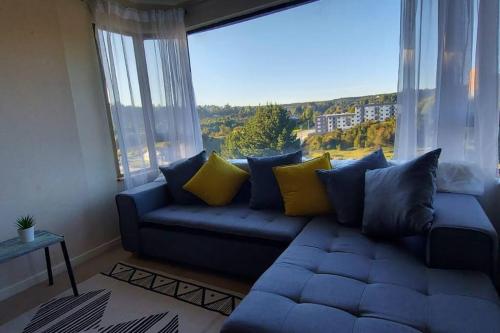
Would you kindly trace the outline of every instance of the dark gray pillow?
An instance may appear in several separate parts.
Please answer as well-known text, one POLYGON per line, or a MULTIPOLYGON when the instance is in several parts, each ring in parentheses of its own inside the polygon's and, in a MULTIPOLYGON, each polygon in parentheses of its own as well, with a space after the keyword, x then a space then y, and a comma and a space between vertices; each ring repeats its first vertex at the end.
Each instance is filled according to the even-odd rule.
POLYGON ((282 208, 283 204, 280 190, 272 169, 273 167, 292 164, 300 163, 302 159, 302 151, 298 151, 293 153, 267 157, 249 157, 247 158, 250 171, 251 192, 250 207, 254 209, 277 208, 282 208))
POLYGON ((365 188, 364 211, 362 227, 363 233, 374 236, 389 237, 400 237, 424 233, 428 230, 433 220, 434 211, 433 204, 436 188, 436 173, 441 149, 436 149, 406 163, 396 166, 368 171, 365 175, 365 188))
POLYGON ((161 166, 159 167, 167 182, 167 188, 175 203, 182 204, 199 204, 203 202, 193 194, 183 189, 183 185, 189 181, 197 172, 206 161, 206 152, 204 151, 189 158, 179 160, 174 162, 167 166, 161 166))
POLYGON ((365 172, 369 170, 388 167, 388 164, 383 153, 382 148, 353 163, 346 166, 337 168, 330 170, 318 170, 316 171, 320 179, 325 185, 329 199, 333 206, 337 216, 337 221, 342 224, 350 226, 361 226, 363 215, 365 172))

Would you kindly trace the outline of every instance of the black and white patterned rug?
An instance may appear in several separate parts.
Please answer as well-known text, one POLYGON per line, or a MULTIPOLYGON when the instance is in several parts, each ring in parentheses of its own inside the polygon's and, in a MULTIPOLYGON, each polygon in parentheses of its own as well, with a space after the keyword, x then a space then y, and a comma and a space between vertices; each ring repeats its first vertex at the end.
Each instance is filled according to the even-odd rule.
POLYGON ((135 332, 140 333, 219 332, 223 322, 241 301, 243 295, 204 284, 199 282, 188 280, 123 263, 117 263, 110 271, 95 276, 79 285, 80 296, 75 297, 68 291, 0 327, 0 332, 39 333, 72 333, 81 332, 116 333, 135 332))

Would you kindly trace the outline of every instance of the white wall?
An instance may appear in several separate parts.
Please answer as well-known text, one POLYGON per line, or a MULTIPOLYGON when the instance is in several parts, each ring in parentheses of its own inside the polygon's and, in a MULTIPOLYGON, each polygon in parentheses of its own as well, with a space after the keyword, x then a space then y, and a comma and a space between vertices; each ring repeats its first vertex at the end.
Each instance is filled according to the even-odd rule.
MULTIPOLYGON (((118 187, 116 176, 111 139, 107 122, 103 94, 89 14, 85 4, 79 0, 1 0, 0 5, 0 240, 16 236, 14 221, 19 215, 34 214, 39 229, 45 229, 65 235, 71 257, 77 257, 117 238, 119 234, 114 197, 118 187)), ((0 299, 28 286, 45 275, 40 273, 45 269, 43 251, 0 264, 0 299)), ((59 247, 52 247, 53 264, 61 263, 62 259, 59 247)))

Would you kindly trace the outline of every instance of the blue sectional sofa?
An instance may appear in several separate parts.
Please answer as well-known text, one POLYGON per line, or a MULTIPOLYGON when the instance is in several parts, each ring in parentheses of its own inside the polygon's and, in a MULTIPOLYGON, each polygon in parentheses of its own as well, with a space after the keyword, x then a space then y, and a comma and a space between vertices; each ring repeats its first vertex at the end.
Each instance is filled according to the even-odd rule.
POLYGON ((249 195, 248 186, 244 187, 232 204, 225 207, 192 206, 176 205, 169 196, 165 182, 155 182, 118 194, 116 198, 119 214, 123 248, 140 254, 207 268, 218 271, 257 279, 251 291, 224 324, 222 332, 409 332, 500 332, 500 302, 490 277, 495 273, 498 248, 497 234, 474 196, 438 192, 435 201, 435 219, 428 235, 405 238, 392 242, 366 237, 356 228, 347 228, 336 223, 333 217, 286 217, 281 211, 249 209, 247 204, 249 195))

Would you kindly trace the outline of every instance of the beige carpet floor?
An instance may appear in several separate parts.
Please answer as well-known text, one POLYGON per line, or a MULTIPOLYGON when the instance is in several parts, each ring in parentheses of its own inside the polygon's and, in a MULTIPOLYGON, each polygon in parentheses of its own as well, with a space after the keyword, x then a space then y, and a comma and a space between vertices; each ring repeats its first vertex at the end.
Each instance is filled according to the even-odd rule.
POLYGON ((245 295, 229 290, 220 288, 201 282, 119 261, 104 272, 99 273, 78 284, 80 295, 75 297, 70 289, 0 326, 0 332, 47 333, 121 333, 132 332, 155 333, 218 333, 226 319, 239 304, 245 295))
MULTIPOLYGON (((118 262, 122 262, 152 270, 174 275, 180 278, 198 281, 220 288, 236 292, 242 294, 246 294, 252 285, 252 281, 246 281, 226 276, 205 270, 201 270, 151 259, 140 258, 124 250, 119 246, 74 268, 74 271, 77 282, 80 283, 108 269, 118 262)), ((66 290, 70 288, 66 272, 62 272, 54 277, 54 285, 49 287, 47 282, 43 282, 0 302, 0 325, 4 324, 9 321, 52 299, 66 290)))

